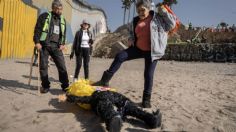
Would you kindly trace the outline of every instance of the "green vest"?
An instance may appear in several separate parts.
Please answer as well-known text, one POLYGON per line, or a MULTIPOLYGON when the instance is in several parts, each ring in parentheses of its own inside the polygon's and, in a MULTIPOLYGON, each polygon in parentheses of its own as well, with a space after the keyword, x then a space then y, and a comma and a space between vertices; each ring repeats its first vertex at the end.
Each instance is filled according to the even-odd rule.
MULTIPOLYGON (((51 12, 48 12, 48 15, 45 21, 41 35, 40 40, 41 41, 45 41, 49 32, 49 28, 51 20, 51 16, 52 16, 51 12)), ((60 25, 61 29, 62 37, 60 41, 62 44, 65 40, 65 25, 66 27, 65 23, 66 23, 64 18, 65 17, 61 15, 60 20, 60 25)))

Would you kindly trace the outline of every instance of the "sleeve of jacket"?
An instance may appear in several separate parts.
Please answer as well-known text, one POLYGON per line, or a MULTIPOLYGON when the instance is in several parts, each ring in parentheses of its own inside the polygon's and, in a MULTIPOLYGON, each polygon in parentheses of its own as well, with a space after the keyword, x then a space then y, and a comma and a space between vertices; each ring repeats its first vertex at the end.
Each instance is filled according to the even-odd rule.
POLYGON ((71 48, 71 52, 73 52, 74 54, 77 43, 78 32, 76 32, 74 39, 73 44, 71 48))
POLYGON ((41 14, 38 18, 34 29, 34 33, 33 40, 35 44, 40 42, 40 39, 43 27, 48 14, 49 13, 45 13, 41 14))
POLYGON ((129 26, 128 29, 129 33, 129 37, 128 40, 130 40, 134 41, 135 37, 134 36, 134 27, 133 23, 134 19, 133 20, 129 26))
POLYGON ((168 12, 166 8, 162 5, 161 8, 161 10, 159 10, 159 13, 163 19, 165 24, 165 30, 168 31, 172 30, 175 26, 176 24, 176 18, 177 20, 176 16, 175 16, 168 12))
POLYGON ((65 25, 65 35, 64 33, 65 38, 61 44, 64 45, 65 45, 66 41, 66 34, 67 32, 66 21, 64 17, 65 25))
POLYGON ((89 36, 90 40, 89 38, 89 44, 92 45, 93 45, 94 41, 93 37, 92 32, 89 31, 89 36))

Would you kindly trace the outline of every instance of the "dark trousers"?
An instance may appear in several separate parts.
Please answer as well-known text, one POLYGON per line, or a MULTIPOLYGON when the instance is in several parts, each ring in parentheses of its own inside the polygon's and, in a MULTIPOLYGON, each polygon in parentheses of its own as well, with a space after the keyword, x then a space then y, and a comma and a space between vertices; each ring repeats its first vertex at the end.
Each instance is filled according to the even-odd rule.
POLYGON ((94 112, 98 115, 105 121, 106 125, 109 125, 110 122, 113 117, 119 115, 124 118, 125 118, 128 116, 136 117, 137 118, 144 121, 144 122, 148 123, 148 120, 154 120, 154 115, 145 111, 144 111, 136 105, 134 105, 136 104, 128 99, 128 98, 121 94, 116 92, 104 91, 102 92, 97 92, 93 93, 92 98, 92 105, 91 105, 94 112))
POLYGON ((55 45, 51 44, 53 45, 48 46, 44 46, 40 52, 40 74, 42 83, 41 84, 43 88, 50 88, 50 83, 48 77, 48 59, 49 55, 51 56, 54 61, 58 71, 59 75, 59 81, 61 82, 61 86, 63 90, 69 86, 69 83, 67 71, 66 69, 64 57, 62 52, 55 43, 55 45))
POLYGON ((89 77, 89 69, 90 53, 90 48, 81 48, 80 52, 77 56, 76 54, 76 67, 75 71, 74 78, 78 78, 79 73, 82 65, 82 61, 83 61, 84 71, 84 75, 85 79, 88 79, 89 77))
POLYGON ((157 60, 152 61, 151 58, 151 52, 149 51, 143 51, 137 48, 132 46, 125 50, 124 50, 117 54, 113 62, 110 67, 107 71, 113 74, 120 68, 121 64, 125 61, 141 58, 144 58, 145 60, 144 78, 144 93, 149 94, 151 94, 152 90, 153 82, 153 77, 155 69, 157 62, 157 60))

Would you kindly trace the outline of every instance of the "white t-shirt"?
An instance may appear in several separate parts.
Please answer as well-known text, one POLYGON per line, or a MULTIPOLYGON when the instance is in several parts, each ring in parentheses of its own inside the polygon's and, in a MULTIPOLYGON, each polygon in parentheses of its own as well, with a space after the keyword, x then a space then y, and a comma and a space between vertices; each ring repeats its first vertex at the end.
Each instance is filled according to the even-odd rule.
POLYGON ((89 44, 89 36, 87 30, 83 30, 83 35, 81 41, 81 47, 85 48, 89 48, 90 47, 89 44))

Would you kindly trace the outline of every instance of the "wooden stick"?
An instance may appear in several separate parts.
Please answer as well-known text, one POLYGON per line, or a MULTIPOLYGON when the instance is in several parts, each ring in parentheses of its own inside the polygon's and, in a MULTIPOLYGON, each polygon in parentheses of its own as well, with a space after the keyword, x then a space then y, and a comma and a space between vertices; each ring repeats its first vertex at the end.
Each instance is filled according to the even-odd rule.
POLYGON ((34 52, 31 59, 30 67, 30 71, 28 85, 30 86, 31 81, 32 77, 33 66, 34 54, 34 52))
POLYGON ((38 84, 37 82, 38 88, 38 94, 42 94, 40 92, 40 58, 41 60, 40 53, 41 55, 40 51, 42 50, 38 50, 38 84))

